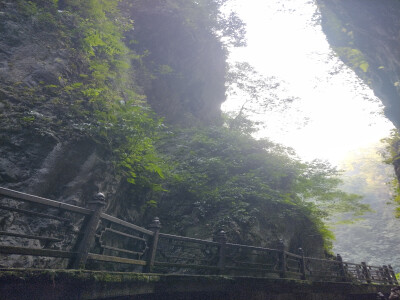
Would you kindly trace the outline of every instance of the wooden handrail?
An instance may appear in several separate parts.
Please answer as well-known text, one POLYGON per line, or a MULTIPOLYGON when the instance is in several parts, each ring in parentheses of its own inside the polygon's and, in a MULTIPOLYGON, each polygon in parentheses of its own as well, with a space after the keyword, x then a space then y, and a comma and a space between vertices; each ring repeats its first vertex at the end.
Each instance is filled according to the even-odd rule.
POLYGON ((86 215, 90 215, 92 212, 92 210, 68 204, 61 202, 40 197, 12 190, 6 188, 0 187, 0 195, 15 199, 24 201, 32 203, 40 204, 64 210, 78 213, 86 215))
MULTIPOLYGON (((85 215, 84 227, 81 228, 81 238, 76 251, 69 251, 10 246, 0 246, 0 253, 39 256, 44 256, 70 259, 70 265, 76 268, 85 266, 86 260, 92 260, 143 266, 145 271, 150 272, 154 267, 163 268, 206 269, 221 274, 227 271, 239 271, 248 274, 258 273, 267 274, 271 273, 278 274, 282 277, 295 276, 301 279, 307 279, 315 280, 316 276, 329 280, 358 281, 369 283, 381 283, 398 285, 392 266, 370 266, 365 263, 358 264, 342 261, 339 254, 336 260, 330 260, 303 256, 304 252, 301 248, 299 254, 287 252, 282 240, 279 249, 273 249, 248 245, 228 243, 226 239, 226 234, 222 229, 218 234, 216 240, 212 241, 163 233, 159 232, 161 225, 159 219, 155 217, 149 229, 138 226, 101 212, 105 202, 104 195, 98 194, 94 200, 89 202, 92 206, 91 209, 76 206, 0 187, 0 196, 46 206, 85 215), (136 255, 138 259, 127 257, 90 253, 91 246, 97 238, 102 249, 127 255, 136 255), (118 246, 104 244, 108 241, 104 234, 117 236, 122 244, 118 246), (123 248, 123 241, 129 241, 141 249, 123 248), (172 252, 168 253, 168 247, 172 247, 172 252), (101 234, 96 234, 96 230, 101 230, 101 234), (98 226, 103 221, 103 227, 98 226), (113 229, 113 224, 118 229, 113 229)), ((61 221, 70 221, 65 218, 44 213, 34 212, 16 207, 0 205, 0 209, 33 216, 61 221)), ((12 236, 17 238, 41 240, 49 244, 63 241, 58 238, 12 232, 0 231, 0 235, 12 236)))
POLYGON ((203 244, 215 245, 219 245, 219 243, 217 242, 205 240, 203 240, 195 238, 186 237, 169 234, 161 233, 159 235, 160 238, 171 239, 182 241, 198 243, 203 244))
POLYGON ((112 223, 120 225, 140 232, 151 236, 153 235, 153 232, 152 231, 139 226, 133 224, 122 220, 112 216, 102 213, 100 216, 101 219, 104 220, 108 221, 112 223))
POLYGON ((277 249, 275 249, 260 247, 248 245, 239 244, 227 243, 226 243, 226 245, 232 247, 245 248, 249 250, 256 250, 270 252, 277 252, 278 254, 279 250, 277 249))

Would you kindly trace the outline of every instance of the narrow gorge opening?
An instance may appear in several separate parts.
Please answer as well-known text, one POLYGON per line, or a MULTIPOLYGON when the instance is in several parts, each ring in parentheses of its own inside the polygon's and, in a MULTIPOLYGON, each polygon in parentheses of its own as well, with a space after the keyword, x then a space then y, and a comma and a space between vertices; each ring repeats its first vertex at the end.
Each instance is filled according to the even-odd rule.
MULTIPOLYGON (((255 128, 254 137, 266 138, 293 148, 302 160, 309 161, 316 159, 323 160, 342 170, 344 183, 342 187, 346 192, 354 193, 364 196, 363 203, 370 205, 372 210, 358 220, 341 215, 330 220, 331 228, 336 237, 333 251, 352 261, 366 260, 373 264, 382 264, 386 261, 396 262, 395 269, 399 269, 400 253, 395 250, 400 243, 400 237, 397 233, 399 222, 395 217, 395 208, 393 204, 394 190, 390 183, 395 177, 393 166, 384 163, 381 154, 386 146, 381 140, 389 136, 391 131, 396 127, 385 117, 383 104, 367 84, 367 79, 359 77, 349 65, 344 63, 342 59, 329 43, 321 25, 321 3, 306 0, 274 1, 253 0, 244 2, 236 0, 230 3, 226 8, 226 12, 235 11, 247 25, 247 47, 232 49, 229 59, 231 67, 236 72, 241 68, 243 77, 250 76, 253 80, 245 85, 236 78, 230 83, 228 99, 222 106, 224 112, 235 118, 248 118, 255 128), (255 94, 253 88, 263 82, 260 91, 255 94)), ((354 48, 350 54, 357 63, 362 72, 367 72, 368 68, 372 68, 354 48)), ((351 39, 354 33, 344 27, 339 29, 351 39)))

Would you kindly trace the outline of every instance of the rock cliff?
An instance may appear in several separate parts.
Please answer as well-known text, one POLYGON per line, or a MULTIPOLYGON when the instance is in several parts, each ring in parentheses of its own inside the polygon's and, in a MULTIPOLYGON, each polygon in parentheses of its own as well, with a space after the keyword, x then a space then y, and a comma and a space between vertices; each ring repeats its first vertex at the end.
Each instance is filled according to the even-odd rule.
MULTIPOLYGON (((145 227, 155 215, 159 216, 166 232, 211 239, 214 232, 223 226, 232 242, 275 247, 281 238, 293 253, 301 246, 309 256, 323 256, 330 235, 322 221, 326 214, 313 201, 339 198, 356 200, 337 189, 336 172, 322 163, 314 162, 308 165, 293 158, 291 150, 267 141, 256 141, 248 135, 223 127, 219 106, 225 100, 226 48, 224 30, 236 36, 242 31, 234 15, 225 20, 218 15, 218 6, 225 1, 151 0, 120 1, 113 0, 91 1, 19 0, 0 3, 0 186, 82 206, 98 191, 107 195, 107 213, 145 227)), ((46 224, 31 224, 27 219, 2 211, 0 215, 1 230, 26 231, 33 232, 39 225, 42 230, 46 224)), ((7 266, 29 266, 33 261, 16 261, 5 258, 0 264, 7 266)), ((24 245, 39 246, 32 241, 24 245)))
MULTIPOLYGON (((400 11, 400 2, 396 0, 384 0, 380 1, 370 0, 317 0, 321 13, 322 27, 332 48, 344 62, 354 70, 373 90, 380 99, 385 107, 385 114, 399 130, 400 126, 400 11)), ((400 182, 400 166, 397 158, 394 165, 397 176, 400 182)), ((399 145, 393 145, 398 149, 399 145)))
POLYGON ((338 0, 317 0, 321 12, 323 29, 332 47, 344 62, 350 66, 374 91, 384 104, 386 116, 399 128, 400 124, 400 21, 400 2, 396 0, 375 1, 371 0, 356 0, 352 1, 338 0))

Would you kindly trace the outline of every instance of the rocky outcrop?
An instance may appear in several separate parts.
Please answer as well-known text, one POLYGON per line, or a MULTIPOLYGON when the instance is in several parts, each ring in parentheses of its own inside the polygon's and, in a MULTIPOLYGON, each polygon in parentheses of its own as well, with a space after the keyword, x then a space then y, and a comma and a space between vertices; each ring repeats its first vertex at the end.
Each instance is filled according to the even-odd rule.
POLYGON ((396 0, 385 0, 381 1, 367 0, 356 0, 352 1, 340 0, 317 0, 321 13, 322 26, 330 44, 343 61, 351 67, 374 91, 384 104, 386 116, 399 128, 400 124, 400 18, 400 2, 396 0))
MULTIPOLYGON (((107 202, 106 213, 144 227, 155 214, 145 204, 153 198, 151 188, 128 183, 121 173, 116 171, 116 156, 108 139, 97 136, 88 127, 105 126, 110 125, 96 121, 95 112, 106 113, 90 106, 91 102, 80 93, 79 88, 91 74, 89 63, 79 48, 81 40, 77 41, 76 25, 78 17, 62 8, 43 9, 43 5, 55 1, 0 1, 0 186, 85 207, 88 200, 99 191, 106 194, 107 202)), ((140 89, 137 93, 144 93, 152 107, 169 121, 182 124, 209 123, 219 119, 221 103, 224 99, 225 87, 225 51, 221 42, 204 27, 194 27, 183 15, 176 15, 174 10, 165 10, 163 1, 128 1, 140 6, 123 10, 132 13, 135 20, 134 29, 125 36, 132 51, 143 58, 132 60, 133 69, 121 76, 135 76, 127 85, 140 89), (149 3, 157 4, 154 8, 149 3)), ((248 226, 238 222, 230 222, 231 241, 270 246, 274 246, 279 238, 284 238, 287 246, 293 251, 302 246, 307 251, 307 255, 322 256, 324 241, 314 221, 299 208, 275 204, 261 208, 255 216, 256 220, 248 226)), ((192 202, 185 206, 171 196, 161 195, 158 212, 166 232, 210 239, 217 228, 211 228, 210 224, 222 216, 215 212, 215 218, 207 216, 198 216, 192 202)), ((17 214, 0 211, 0 229, 18 232, 31 232, 48 228, 54 231, 59 230, 50 223, 33 223, 17 214)), ((14 266, 25 267, 33 265, 49 266, 54 262, 6 257, 0 262, 0 266, 14 266)), ((27 242, 25 246, 40 246, 40 242, 27 242)), ((2 242, 11 244, 14 242, 3 238, 2 242)), ((143 135, 143 140, 152 138, 143 135)), ((69 1, 59 1, 60 5, 69 1)), ((124 102, 122 95, 118 100, 124 102)))
MULTIPOLYGON (((371 0, 316 0, 320 8, 322 27, 333 49, 345 63, 351 67, 373 90, 380 99, 385 107, 385 114, 399 130, 400 126, 400 12, 400 2, 396 0, 383 0, 379 1, 371 0)), ((397 164, 395 170, 400 182, 400 170, 397 164)))
MULTIPOLYGON (((0 181, 2 186, 26 191, 34 194, 58 198, 62 195, 65 200, 80 195, 91 194, 97 191, 84 189, 88 182, 102 190, 108 190, 105 183, 112 177, 103 175, 110 169, 104 159, 104 154, 94 142, 79 134, 79 129, 73 123, 77 121, 72 119, 67 107, 57 106, 54 102, 56 98, 50 91, 56 85, 64 86, 65 82, 79 75, 79 57, 74 57, 66 43, 57 33, 44 27, 46 24, 32 24, 33 19, 27 18, 14 2, 1 2, 0 7, 2 17, 0 21, 0 97, 0 181)), ((84 200, 75 200, 82 204, 84 200)))
POLYGON ((134 29, 126 34, 128 39, 138 43, 130 43, 129 47, 138 53, 146 53, 143 59, 147 67, 141 72, 150 72, 153 77, 149 80, 143 80, 146 76, 137 79, 145 89, 147 100, 158 114, 165 117, 169 123, 192 124, 199 121, 208 124, 218 122, 221 113, 220 106, 225 100, 225 77, 227 53, 221 41, 215 36, 210 28, 209 17, 203 16, 201 11, 196 11, 196 7, 190 7, 193 15, 187 16, 181 13, 194 4, 189 1, 178 8, 173 4, 166 1, 153 0, 145 1, 136 0, 123 3, 124 11, 134 19, 134 29))

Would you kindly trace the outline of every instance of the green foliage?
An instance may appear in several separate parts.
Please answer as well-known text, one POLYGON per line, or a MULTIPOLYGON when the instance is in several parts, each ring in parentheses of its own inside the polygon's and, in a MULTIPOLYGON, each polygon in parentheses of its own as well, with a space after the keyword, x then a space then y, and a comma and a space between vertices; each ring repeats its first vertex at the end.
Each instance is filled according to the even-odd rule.
MULTIPOLYGON (((115 103, 122 99, 121 95, 121 91, 128 88, 129 82, 127 78, 127 72, 130 66, 129 57, 129 50, 125 45, 123 41, 123 32, 130 28, 130 21, 121 17, 117 7, 119 1, 115 0, 99 1, 92 0, 83 2, 71 0, 65 2, 66 9, 71 11, 76 12, 77 16, 75 20, 76 28, 73 32, 75 38, 88 63, 88 74, 84 74, 85 81, 81 88, 82 94, 87 97, 90 102, 94 103, 96 108, 102 110, 107 110, 115 103)), ((79 86, 74 86, 71 88, 76 88, 79 86)))
POLYGON ((328 248, 329 241, 333 236, 322 221, 337 212, 351 212, 357 216, 368 208, 359 202, 360 197, 347 194, 339 190, 338 186, 341 182, 338 178, 338 171, 331 167, 326 163, 315 161, 311 163, 304 163, 295 158, 292 150, 265 140, 255 140, 249 136, 227 128, 215 127, 206 127, 201 129, 195 129, 183 130, 161 141, 160 147, 167 156, 172 167, 167 178, 169 194, 163 196, 169 199, 184 199, 183 207, 190 207, 198 212, 199 217, 206 217, 215 224, 214 228, 223 225, 232 228, 232 223, 251 224, 261 207, 273 207, 284 216, 295 219, 304 216, 313 221, 314 225, 326 240, 328 248))
POLYGON ((173 73, 173 69, 170 66, 166 65, 160 65, 159 68, 159 73, 163 75, 173 73))
MULTIPOLYGON (((342 5, 336 6, 335 3, 328 1, 317 1, 321 14, 322 27, 326 35, 333 50, 343 62, 355 72, 368 86, 373 87, 372 84, 376 81, 373 75, 376 69, 381 69, 381 66, 375 64, 367 50, 369 49, 364 46, 369 43, 366 39, 368 39, 368 35, 364 35, 365 30, 364 26, 360 23, 358 28, 356 24, 364 21, 359 20, 354 22, 354 18, 351 18, 351 12, 350 14, 343 12, 338 8, 342 5), (357 30, 357 28, 361 29, 364 28, 363 30, 357 30)), ((356 8, 352 13, 356 13, 356 8)))
POLYGON ((347 26, 331 8, 330 6, 322 3, 317 3, 318 6, 322 13, 323 17, 322 22, 326 24, 323 27, 326 32, 331 38, 334 46, 350 46, 354 44, 353 40, 354 38, 353 33, 349 34, 350 31, 345 27, 347 26))
MULTIPOLYGON (((72 77, 70 73, 61 74, 58 79, 58 84, 45 82, 31 89, 25 89, 21 95, 33 102, 38 102, 36 95, 46 95, 47 99, 36 108, 49 109, 52 105, 52 110, 60 112, 59 123, 50 121, 47 127, 60 128, 68 134, 90 137, 106 150, 115 164, 117 174, 124 176, 131 183, 146 189, 158 191, 162 190, 159 180, 163 177, 162 163, 156 152, 154 144, 160 131, 161 122, 146 104, 144 96, 136 91, 140 89, 133 80, 131 60, 140 60, 124 43, 124 33, 131 28, 133 21, 123 16, 119 10, 119 0, 90 0, 86 1, 70 0, 62 1, 62 11, 58 12, 58 2, 51 0, 21 1, 17 3, 21 14, 40 25, 40 30, 62 40, 62 47, 66 47, 71 56, 70 70, 76 71, 72 77), (47 27, 51 22, 54 26, 47 27)), ((21 120, 26 123, 37 123, 41 121, 33 116, 25 116, 21 120)), ((56 39, 51 45, 59 43, 56 39)))
POLYGON ((21 14, 30 19, 31 24, 37 29, 41 29, 57 27, 58 25, 56 14, 58 2, 57 0, 41 0, 29 1, 17 0, 17 6, 21 14))
POLYGON ((33 116, 26 116, 22 118, 22 121, 26 123, 33 123, 35 121, 35 117, 33 116))
POLYGON ((66 2, 66 9, 76 12, 79 17, 75 20, 78 24, 77 29, 74 33, 78 40, 88 63, 88 73, 81 77, 85 82, 76 82, 68 86, 75 94, 80 93, 94 112, 95 119, 93 124, 90 128, 95 139, 99 139, 102 144, 107 144, 116 157, 116 164, 130 183, 148 187, 154 190, 161 190, 160 185, 154 183, 154 177, 163 177, 162 169, 159 165, 160 161, 153 145, 156 138, 160 122, 143 101, 145 96, 137 94, 131 78, 130 62, 131 52, 124 43, 124 32, 131 28, 132 21, 122 17, 118 9, 119 0, 87 1, 83 2, 71 0, 66 2))
POLYGON ((113 113, 97 111, 98 125, 100 137, 100 142, 109 146, 118 158, 117 165, 127 179, 129 183, 150 187, 156 190, 160 190, 161 186, 154 183, 154 177, 164 178, 163 174, 162 163, 156 152, 153 143, 157 139, 159 128, 161 122, 157 120, 150 109, 139 105, 134 101, 129 101, 123 104, 119 104, 113 113))
MULTIPOLYGON (((235 46, 243 46, 246 44, 245 37, 246 32, 244 23, 235 12, 231 12, 227 15, 224 15, 221 11, 222 6, 228 1, 226 0, 165 0, 165 6, 179 14, 184 15, 184 25, 194 30, 194 31, 205 30, 214 33, 217 37, 225 42, 227 47, 228 45, 235 46)), ((154 2, 149 4, 155 6, 154 2)))
POLYGON ((37 14, 38 13, 38 9, 36 4, 34 2, 30 1, 24 1, 20 0, 22 1, 18 1, 18 8, 23 15, 28 16, 33 16, 37 14))
POLYGON ((393 129, 389 137, 382 140, 385 146, 385 150, 381 153, 384 159, 384 162, 388 164, 394 165, 398 178, 394 178, 392 181, 393 191, 393 200, 398 206, 396 210, 396 216, 400 218, 400 177, 399 179, 400 173, 400 135, 399 130, 393 129))
POLYGON ((368 71, 369 65, 365 58, 363 54, 360 50, 351 48, 352 47, 338 47, 334 48, 335 51, 343 61, 347 64, 354 70, 358 68, 362 70, 365 74, 368 71))
MULTIPOLYGON (((303 163, 296 159, 292 150, 265 140, 258 141, 245 134, 251 131, 251 126, 242 126, 246 119, 239 117, 231 128, 217 127, 194 128, 174 131, 164 135, 163 124, 146 104, 146 98, 142 93, 143 88, 155 103, 174 103, 174 108, 184 112, 203 113, 201 101, 222 102, 225 92, 226 46, 218 39, 232 37, 230 42, 240 44, 243 33, 243 26, 234 14, 225 19, 218 10, 225 1, 206 0, 194 1, 181 0, 124 2, 122 7, 139 18, 148 10, 157 11, 163 18, 147 20, 150 34, 145 30, 139 31, 129 49, 124 42, 133 22, 119 11, 119 0, 63 0, 62 14, 57 12, 57 1, 40 0, 33 2, 20 1, 22 13, 32 20, 40 20, 41 28, 57 35, 74 59, 69 68, 75 72, 59 74, 58 83, 43 82, 33 89, 25 89, 21 95, 39 107, 54 110, 59 116, 56 122, 40 117, 22 117, 23 122, 36 125, 40 122, 47 122, 44 127, 59 128, 60 132, 81 138, 90 138, 98 144, 114 162, 118 175, 126 178, 136 192, 137 204, 144 213, 156 210, 162 211, 179 226, 184 227, 194 222, 183 217, 192 215, 211 228, 239 225, 246 228, 265 216, 265 211, 272 211, 270 225, 278 227, 286 220, 299 219, 328 240, 334 238, 322 221, 333 213, 350 211, 359 216, 366 208, 358 203, 359 197, 340 192, 337 170, 322 162, 303 163), (163 25, 176 26, 174 31, 163 25), (177 210, 170 210, 172 201, 177 210), (54 24, 47 29, 42 24, 54 24), (174 14, 163 15, 167 10, 174 14)), ((232 79, 241 88, 253 95, 257 95, 260 82, 269 90, 274 85, 254 78, 248 82, 254 74, 249 66, 244 66, 232 79)))
POLYGON ((400 160, 399 154, 400 152, 400 134, 398 130, 396 129, 392 129, 389 137, 386 138, 382 140, 385 146, 385 151, 381 153, 383 155, 384 161, 385 163, 389 164, 393 164, 398 161, 400 160))
POLYGON ((231 99, 235 99, 235 108, 229 113, 230 117, 226 122, 229 128, 249 133, 255 130, 254 125, 258 125, 247 118, 267 111, 278 110, 282 111, 297 99, 294 97, 284 97, 285 92, 278 80, 274 77, 265 78, 255 70, 253 66, 246 62, 238 62, 230 65, 226 76, 227 86, 227 93, 231 99))
POLYGON ((342 182, 339 176, 343 173, 334 168, 333 168, 326 162, 316 160, 303 165, 303 173, 302 180, 298 181, 300 191, 297 195, 304 200, 311 199, 318 205, 319 209, 328 216, 330 214, 339 214, 348 212, 352 213, 352 218, 362 215, 370 210, 369 206, 361 203, 362 197, 359 195, 346 193, 339 188, 342 182))

